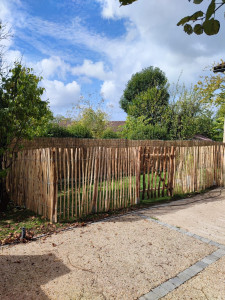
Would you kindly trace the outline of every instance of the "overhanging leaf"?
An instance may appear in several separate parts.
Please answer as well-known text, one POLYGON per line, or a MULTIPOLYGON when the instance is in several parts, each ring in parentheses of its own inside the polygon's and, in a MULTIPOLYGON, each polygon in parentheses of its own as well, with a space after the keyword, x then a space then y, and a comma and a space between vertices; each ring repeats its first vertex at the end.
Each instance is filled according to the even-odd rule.
POLYGON ((201 11, 198 11, 196 12, 192 15, 191 16, 187 16, 181 19, 177 24, 177 26, 183 25, 188 22, 192 20, 193 21, 194 21, 203 16, 205 14, 201 11))
POLYGON ((193 3, 196 4, 200 4, 203 0, 193 0, 193 3))
POLYGON ((203 32, 203 26, 200 24, 196 24, 194 27, 194 33, 198 35, 201 35, 203 32))
POLYGON ((194 20, 194 21, 198 19, 198 18, 203 16, 205 14, 201 11, 199 11, 195 12, 191 17, 190 15, 190 20, 194 20))
POLYGON ((119 1, 122 7, 123 6, 128 5, 133 3, 134 2, 138 0, 119 0, 119 1))
POLYGON ((206 14, 206 20, 209 20, 214 13, 215 11, 215 0, 212 0, 209 6, 208 7, 206 14))
POLYGON ((215 18, 211 18, 213 19, 207 20, 203 23, 203 27, 204 31, 207 35, 214 35, 218 33, 220 28, 220 23, 219 21, 214 19, 215 18))
POLYGON ((190 18, 190 16, 187 16, 183 18, 177 23, 177 26, 183 25, 188 22, 189 22, 190 18))
POLYGON ((191 25, 187 24, 184 26, 184 31, 189 35, 193 33, 193 29, 191 25))

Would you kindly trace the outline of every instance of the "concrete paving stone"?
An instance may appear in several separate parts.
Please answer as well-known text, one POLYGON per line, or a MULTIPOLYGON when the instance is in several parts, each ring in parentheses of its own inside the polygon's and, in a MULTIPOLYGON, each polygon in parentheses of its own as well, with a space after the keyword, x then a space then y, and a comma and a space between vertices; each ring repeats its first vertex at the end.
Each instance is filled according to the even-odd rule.
POLYGON ((178 230, 180 229, 174 226, 170 226, 172 227, 168 227, 176 231, 180 231, 178 230))
POLYGON ((151 291, 157 295, 157 296, 162 297, 168 294, 168 291, 163 288, 160 286, 159 286, 155 288, 151 291))
POLYGON ((195 264, 196 265, 202 268, 203 269, 207 267, 209 265, 203 262, 204 261, 200 261, 195 264))
POLYGON ((203 242, 209 244, 210 242, 210 240, 206 238, 202 237, 201 240, 203 242))
POLYGON ((221 249, 225 250, 225 245, 221 245, 221 243, 218 247, 221 249))
POLYGON ((209 264, 213 263, 219 259, 219 257, 215 256, 212 254, 207 256, 203 259, 202 260, 202 261, 208 263, 209 264))
POLYGON ((162 284, 161 285, 162 288, 168 291, 168 293, 175 289, 175 287, 171 282, 167 281, 162 284))
POLYGON ((210 241, 209 244, 214 246, 218 247, 222 246, 218 243, 213 241, 210 241))
POLYGON ((208 265, 212 264, 214 261, 211 260, 206 257, 203 259, 202 258, 202 262, 206 263, 208 265))
POLYGON ((139 300, 157 300, 161 298, 162 297, 155 294, 155 293, 151 291, 152 292, 150 292, 147 294, 139 298, 139 300))
POLYGON ((190 232, 186 232, 186 236, 187 235, 191 237, 194 235, 194 234, 190 232))
POLYGON ((219 249, 213 253, 213 255, 219 258, 220 258, 225 255, 225 250, 221 249, 219 249))
POLYGON ((177 228, 171 225, 169 223, 167 227, 174 230, 175 229, 177 228))
POLYGON ((172 227, 168 224, 164 224, 165 227, 169 228, 172 227))
POLYGON ((201 240, 201 236, 194 234, 193 237, 199 240, 201 240))
POLYGON ((182 282, 183 283, 188 280, 192 277, 192 274, 190 274, 186 272, 185 273, 186 269, 185 271, 179 273, 177 276, 182 282))
POLYGON ((186 231, 183 229, 178 229, 179 232, 185 234, 186 234, 186 231))
POLYGON ((179 286, 183 283, 182 279, 176 276, 177 277, 172 278, 169 280, 167 281, 171 283, 175 286, 175 288, 179 286))
POLYGON ((158 220, 154 220, 159 224, 165 226, 165 223, 158 220))
POLYGON ((196 274, 202 271, 204 269, 202 267, 196 264, 192 265, 189 269, 190 270, 194 270, 192 271, 197 273, 196 274))
POLYGON ((183 271, 183 273, 188 275, 189 277, 190 278, 194 276, 198 273, 197 270, 190 267, 188 268, 187 269, 183 271))

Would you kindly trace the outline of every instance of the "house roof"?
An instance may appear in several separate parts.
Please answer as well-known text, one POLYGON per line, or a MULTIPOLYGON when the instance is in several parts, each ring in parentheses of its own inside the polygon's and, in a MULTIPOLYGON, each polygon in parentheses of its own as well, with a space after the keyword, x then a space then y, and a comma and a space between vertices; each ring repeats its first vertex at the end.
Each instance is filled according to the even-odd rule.
POLYGON ((198 140, 207 141, 211 141, 213 140, 200 134, 196 134, 193 138, 193 140, 198 140))
MULTIPOLYGON (((109 121, 106 126, 111 129, 115 132, 121 131, 123 129, 119 127, 125 125, 125 121, 109 121)), ((70 125, 74 124, 75 121, 70 119, 70 118, 65 119, 61 120, 60 121, 58 124, 63 127, 66 127, 70 125)))
POLYGON ((107 128, 111 128, 114 132, 120 131, 123 129, 119 127, 125 125, 125 121, 109 121, 107 125, 107 128))

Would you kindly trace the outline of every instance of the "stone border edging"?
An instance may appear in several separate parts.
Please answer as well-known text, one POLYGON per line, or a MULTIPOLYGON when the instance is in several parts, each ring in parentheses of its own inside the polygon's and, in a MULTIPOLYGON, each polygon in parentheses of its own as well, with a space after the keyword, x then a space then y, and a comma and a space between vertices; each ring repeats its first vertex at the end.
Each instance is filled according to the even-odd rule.
POLYGON ((140 297, 139 300, 157 300, 165 296, 172 291, 180 286, 188 280, 192 278, 202 271, 207 267, 212 264, 225 255, 225 245, 216 242, 200 236, 179 228, 168 224, 153 218, 143 215, 139 213, 134 213, 143 218, 156 223, 169 229, 174 230, 187 236, 192 237, 204 243, 211 245, 216 246, 218 249, 209 255, 206 256, 202 259, 183 271, 177 274, 176 276, 171 278, 150 291, 150 292, 140 297))

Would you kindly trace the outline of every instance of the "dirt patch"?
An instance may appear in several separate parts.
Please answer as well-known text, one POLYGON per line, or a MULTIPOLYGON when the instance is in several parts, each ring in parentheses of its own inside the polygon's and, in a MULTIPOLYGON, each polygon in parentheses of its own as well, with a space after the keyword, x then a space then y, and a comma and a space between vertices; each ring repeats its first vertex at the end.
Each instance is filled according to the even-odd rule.
POLYGON ((215 263, 206 268, 205 270, 195 277, 188 281, 165 297, 162 299, 169 300, 178 300, 182 299, 187 300, 191 299, 195 300, 208 299, 212 300, 214 299, 221 300, 225 299, 225 256, 215 263))
POLYGON ((22 299, 100 299, 137 299, 142 295, 196 262, 215 250, 216 248, 184 235, 143 219, 135 215, 130 215, 103 222, 92 224, 85 227, 63 232, 35 242, 8 247, 1 250, 0 265, 0 298, 7 300, 22 299))
POLYGON ((210 239, 219 243, 225 244, 225 220, 224 216, 225 214, 225 189, 215 189, 205 194, 199 195, 194 197, 190 199, 186 199, 179 201, 172 202, 166 206, 158 208, 153 208, 140 212, 141 213, 149 216, 154 217, 168 224, 180 227, 203 237, 210 239))

